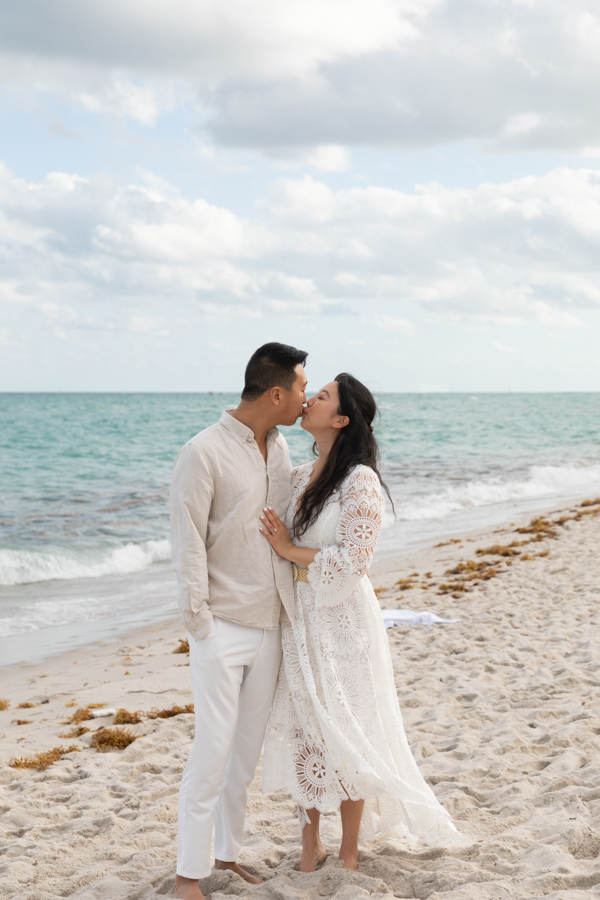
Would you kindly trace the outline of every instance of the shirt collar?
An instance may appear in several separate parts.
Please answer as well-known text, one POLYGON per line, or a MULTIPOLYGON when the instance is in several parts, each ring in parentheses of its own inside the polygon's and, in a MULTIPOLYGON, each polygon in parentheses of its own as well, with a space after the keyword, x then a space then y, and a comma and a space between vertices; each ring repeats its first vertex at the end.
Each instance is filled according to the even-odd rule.
MULTIPOLYGON (((254 434, 252 430, 231 415, 235 408, 228 408, 223 411, 219 422, 229 431, 243 441, 254 441, 254 434)), ((278 429, 275 427, 267 433, 267 442, 271 442, 279 433, 278 429)))

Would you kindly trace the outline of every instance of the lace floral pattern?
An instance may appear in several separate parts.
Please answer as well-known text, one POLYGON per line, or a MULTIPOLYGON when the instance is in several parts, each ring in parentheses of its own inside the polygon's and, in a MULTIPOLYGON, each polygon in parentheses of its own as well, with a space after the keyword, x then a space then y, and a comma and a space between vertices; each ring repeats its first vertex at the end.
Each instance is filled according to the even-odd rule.
MULTIPOLYGON (((306 809, 333 810, 345 799, 366 799, 361 838, 368 839, 384 834, 424 839, 433 844, 453 844, 462 840, 450 818, 423 779, 406 740, 380 608, 367 575, 382 522, 384 503, 379 479, 369 467, 357 466, 327 503, 315 523, 296 541, 303 546, 321 548, 308 570, 308 582, 295 582, 296 616, 294 624, 282 624, 283 661, 266 739, 263 768, 263 791, 267 793, 286 787, 297 804, 301 826, 307 823, 306 809)), ((285 523, 291 528, 297 503, 308 482, 313 467, 309 464, 292 472, 292 496, 285 523)))
MULTIPOLYGON (((330 605, 342 602, 355 588, 360 578, 367 573, 382 524, 383 500, 380 483, 374 472, 366 466, 357 466, 345 481, 339 493, 339 512, 334 543, 321 549, 314 561, 308 568, 308 578, 320 605, 330 605)), ((292 504, 297 503, 297 498, 292 494, 292 504)))

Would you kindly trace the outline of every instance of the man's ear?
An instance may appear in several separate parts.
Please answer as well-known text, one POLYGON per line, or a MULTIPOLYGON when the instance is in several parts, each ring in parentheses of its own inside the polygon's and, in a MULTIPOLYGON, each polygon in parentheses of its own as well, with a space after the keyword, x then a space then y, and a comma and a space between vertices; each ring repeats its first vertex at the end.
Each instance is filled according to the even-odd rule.
POLYGON ((349 423, 349 417, 345 416, 339 416, 333 424, 333 428, 338 428, 340 429, 347 426, 349 423))
POLYGON ((282 390, 278 385, 270 389, 270 397, 272 402, 275 406, 279 406, 282 401, 282 390))

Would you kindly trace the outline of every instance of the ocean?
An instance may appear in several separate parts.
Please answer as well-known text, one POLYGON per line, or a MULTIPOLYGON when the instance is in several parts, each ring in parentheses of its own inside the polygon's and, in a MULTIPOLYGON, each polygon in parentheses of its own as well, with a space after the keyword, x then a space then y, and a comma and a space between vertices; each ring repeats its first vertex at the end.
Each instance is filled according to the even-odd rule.
MULTIPOLYGON (((176 613, 175 584, 170 565, 168 497, 172 463, 180 447, 194 434, 216 421, 225 407, 237 405, 237 394, 62 394, 0 394, 0 664, 37 659, 67 648, 114 636, 133 626, 170 617, 176 613)), ((381 394, 378 398, 381 415, 375 431, 382 451, 382 474, 391 491, 396 514, 388 507, 376 559, 428 543, 447 535, 507 520, 511 515, 600 494, 600 394, 381 394)), ((311 459, 311 438, 297 426, 283 429, 295 464, 311 459)))

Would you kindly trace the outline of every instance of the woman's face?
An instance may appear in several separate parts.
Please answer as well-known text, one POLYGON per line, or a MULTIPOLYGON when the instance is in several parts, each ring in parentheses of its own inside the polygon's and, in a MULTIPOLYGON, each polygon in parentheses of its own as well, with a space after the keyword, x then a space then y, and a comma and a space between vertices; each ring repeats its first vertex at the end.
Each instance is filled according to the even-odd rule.
POLYGON ((339 422, 346 419, 338 414, 339 402, 338 387, 337 382, 333 381, 327 384, 313 397, 308 400, 302 415, 301 427, 313 435, 319 432, 323 433, 340 427, 339 422))

